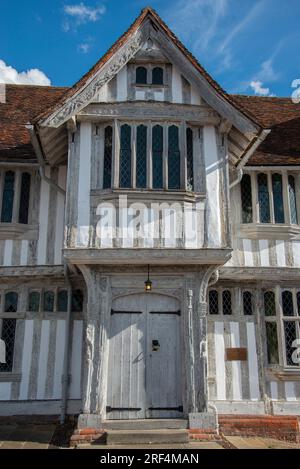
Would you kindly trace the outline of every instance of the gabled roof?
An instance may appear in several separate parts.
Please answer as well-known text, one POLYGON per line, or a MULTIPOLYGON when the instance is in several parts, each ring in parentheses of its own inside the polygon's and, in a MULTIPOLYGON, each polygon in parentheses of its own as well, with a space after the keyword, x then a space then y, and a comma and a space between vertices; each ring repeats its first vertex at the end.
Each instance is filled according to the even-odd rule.
POLYGON ((29 163, 36 162, 36 156, 30 140, 30 136, 25 126, 29 122, 46 107, 53 105, 66 92, 67 88, 59 87, 42 86, 18 85, 9 84, 5 86, 6 96, 5 103, 0 103, 0 155, 1 161, 18 162, 24 162, 25 161, 29 163))
MULTIPOLYGON (((66 91, 56 103, 52 105, 45 111, 38 115, 34 122, 40 125, 49 125, 50 118, 55 116, 58 111, 81 94, 86 87, 91 84, 97 74, 101 72, 104 67, 117 52, 125 45, 128 40, 134 36, 141 26, 147 19, 161 29, 171 42, 183 55, 206 82, 205 85, 209 87, 216 92, 218 98, 214 100, 215 105, 219 101, 221 109, 220 115, 226 109, 230 115, 230 110, 234 110, 247 120, 252 132, 259 131, 259 124, 254 115, 242 106, 222 89, 218 83, 211 77, 192 54, 185 47, 154 10, 150 7, 146 7, 129 28, 102 57, 73 87, 66 91)), ((84 98, 80 96, 76 104, 71 108, 76 114, 75 110, 80 110, 80 106, 84 106, 84 98)), ((93 97, 92 95, 93 91, 98 92, 100 88, 95 85, 86 93, 90 98, 90 102, 93 97)), ((66 121, 68 117, 67 110, 63 115, 61 122, 57 121, 55 127, 66 121)), ((69 111, 69 118, 71 116, 69 111)))

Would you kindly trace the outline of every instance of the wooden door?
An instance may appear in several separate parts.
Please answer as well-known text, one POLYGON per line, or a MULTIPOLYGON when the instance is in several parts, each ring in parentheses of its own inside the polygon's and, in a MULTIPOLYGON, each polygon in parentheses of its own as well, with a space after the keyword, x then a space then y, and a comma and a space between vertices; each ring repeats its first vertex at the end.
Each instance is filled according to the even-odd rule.
POLYGON ((166 296, 154 294, 141 294, 122 297, 114 301, 111 316, 109 346, 107 407, 107 419, 169 418, 182 416, 180 349, 180 313, 177 300, 166 296))

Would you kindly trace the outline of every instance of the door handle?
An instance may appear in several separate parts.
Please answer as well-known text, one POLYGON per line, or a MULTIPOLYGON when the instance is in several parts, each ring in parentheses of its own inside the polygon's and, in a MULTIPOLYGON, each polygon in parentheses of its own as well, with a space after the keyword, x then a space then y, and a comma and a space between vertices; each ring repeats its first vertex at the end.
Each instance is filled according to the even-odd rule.
POLYGON ((160 347, 159 341, 157 340, 152 340, 152 351, 159 351, 160 347))

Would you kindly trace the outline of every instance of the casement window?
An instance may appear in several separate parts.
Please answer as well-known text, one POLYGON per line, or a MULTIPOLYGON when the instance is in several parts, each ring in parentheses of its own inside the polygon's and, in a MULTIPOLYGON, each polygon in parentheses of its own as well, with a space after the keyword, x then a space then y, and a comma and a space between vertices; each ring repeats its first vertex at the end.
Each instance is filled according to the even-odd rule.
MULTIPOLYGON (((29 291, 28 294, 27 308, 29 312, 38 313, 38 312, 51 313, 63 313, 67 312, 68 302, 68 293, 67 289, 63 288, 57 288, 52 290, 48 289, 43 291, 33 290, 29 291)), ((83 312, 83 304, 84 298, 83 293, 81 289, 74 289, 72 292, 72 312, 83 312)))
POLYGON ((214 290, 214 289, 209 291, 208 297, 209 299, 209 315, 215 315, 219 314, 224 315, 232 315, 232 295, 231 290, 225 289, 227 290, 214 290))
POLYGON ((265 326, 266 341, 268 365, 281 365, 285 367, 299 367, 299 363, 295 362, 296 350, 300 348, 300 291, 293 289, 281 289, 278 287, 274 290, 264 291, 264 304, 265 326))
POLYGON ((253 295, 251 291, 243 291, 242 295, 243 303, 243 314, 246 316, 252 316, 253 314, 253 295))
POLYGON ((180 190, 194 191, 194 129, 190 127, 185 128, 184 124, 162 124, 145 122, 138 124, 119 123, 114 125, 104 127, 103 142, 103 170, 102 189, 114 188, 131 189, 180 190), (187 154, 182 154, 184 149, 187 154))
POLYGON ((288 174, 285 170, 271 172, 266 172, 252 171, 244 174, 240 185, 241 195, 241 221, 245 224, 249 223, 276 224, 298 224, 298 211, 297 202, 300 195, 296 182, 296 177, 292 174, 288 174))
POLYGON ((1 173, 1 189, 0 193, 1 205, 1 222, 6 223, 15 223, 28 224, 30 196, 31 174, 27 172, 19 170, 11 171, 13 170, 6 170, 1 173))
POLYGON ((2 313, 4 314, 0 314, 0 338, 4 341, 5 347, 5 363, 0 363, 0 372, 11 372, 13 369, 14 354, 15 340, 17 320, 18 302, 18 293, 11 291, 5 293, 4 298, 4 303, 2 313))
POLYGON ((159 85, 163 85, 164 82, 163 77, 163 68, 159 67, 154 67, 152 70, 152 84, 159 85))
POLYGON ((141 66, 136 67, 135 74, 135 81, 136 85, 163 85, 164 83, 164 69, 163 67, 153 66, 149 64, 147 67, 141 66))
POLYGON ((147 84, 147 68, 145 67, 140 66, 136 68, 136 84, 147 84))

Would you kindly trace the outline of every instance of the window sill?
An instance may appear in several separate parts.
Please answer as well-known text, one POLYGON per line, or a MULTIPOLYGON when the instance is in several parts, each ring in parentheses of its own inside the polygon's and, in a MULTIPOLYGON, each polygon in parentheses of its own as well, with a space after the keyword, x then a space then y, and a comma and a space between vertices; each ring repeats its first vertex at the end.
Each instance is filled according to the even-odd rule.
POLYGON ((290 367, 283 367, 277 366, 279 367, 269 367, 266 372, 266 375, 269 381, 273 380, 273 379, 281 381, 300 381, 300 366, 290 367))
POLYGON ((0 383, 3 382, 20 382, 22 378, 22 377, 21 373, 7 372, 0 372, 0 383))
POLYGON ((121 196, 127 196, 128 201, 137 201, 141 202, 148 201, 167 201, 190 202, 192 203, 201 200, 205 199, 205 193, 194 192, 190 191, 180 190, 166 190, 144 189, 102 189, 98 190, 91 190, 91 197, 101 197, 101 200, 117 200, 121 196))
POLYGON ((276 224, 258 224, 250 223, 248 224, 240 224, 238 228, 238 235, 241 237, 245 237, 249 239, 272 239, 291 240, 300 235, 300 225, 276 224))
POLYGON ((135 86, 137 88, 143 88, 141 89, 149 88, 153 88, 155 89, 160 88, 158 89, 164 88, 168 88, 168 85, 164 84, 140 84, 136 83, 132 86, 135 86))
POLYGON ((10 223, 0 222, 0 239, 38 239, 38 229, 37 225, 32 225, 16 223, 10 223))

